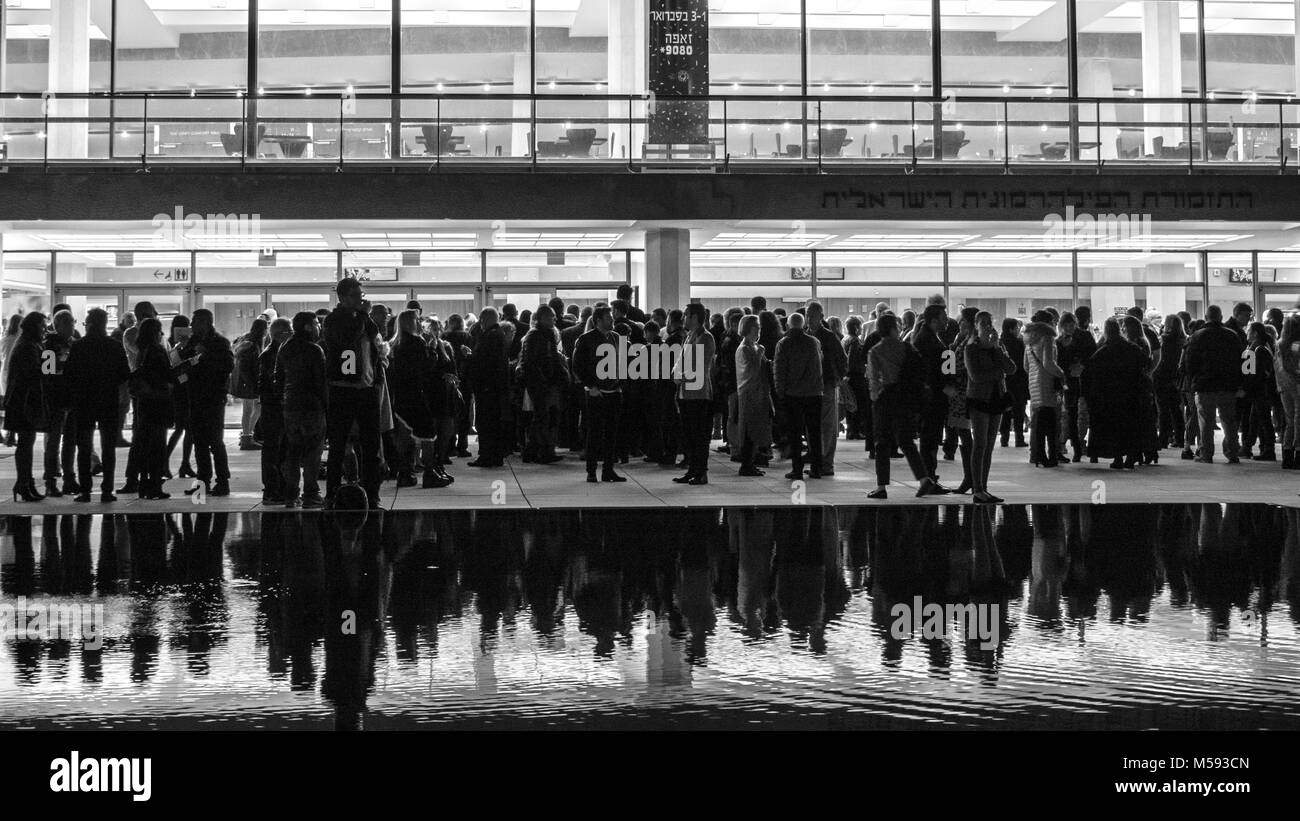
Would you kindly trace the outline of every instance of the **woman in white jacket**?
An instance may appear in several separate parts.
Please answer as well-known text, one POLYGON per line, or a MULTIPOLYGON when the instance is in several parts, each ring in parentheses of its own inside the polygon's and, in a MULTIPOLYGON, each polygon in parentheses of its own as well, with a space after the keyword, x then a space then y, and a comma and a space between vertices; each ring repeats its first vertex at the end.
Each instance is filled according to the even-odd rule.
POLYGON ((1041 309, 1033 315, 1031 322, 1026 325, 1024 333, 1025 346, 1024 363, 1029 385, 1031 418, 1030 423, 1030 463, 1036 466, 1053 467, 1059 466, 1059 415, 1062 402, 1061 389, 1064 373, 1056 362, 1056 332, 1052 324, 1052 314, 1041 309))

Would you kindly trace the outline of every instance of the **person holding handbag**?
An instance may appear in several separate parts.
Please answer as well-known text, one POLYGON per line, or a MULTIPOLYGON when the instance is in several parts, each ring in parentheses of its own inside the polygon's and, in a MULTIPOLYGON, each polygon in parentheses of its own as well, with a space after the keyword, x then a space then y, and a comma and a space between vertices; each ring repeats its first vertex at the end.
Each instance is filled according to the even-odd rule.
POLYGON ((13 491, 14 501, 35 502, 45 498, 36 488, 33 472, 34 446, 37 433, 48 429, 50 414, 42 371, 43 340, 46 328, 46 316, 39 312, 32 312, 24 317, 20 324, 18 337, 9 354, 8 369, 8 381, 5 387, 5 429, 16 438, 15 462, 17 471, 17 478, 13 491))
POLYGON ((1013 399, 1007 385, 1007 378, 1016 372, 1017 366, 1002 344, 991 314, 986 311, 979 311, 974 318, 974 331, 967 340, 962 350, 966 374, 966 408, 971 426, 971 462, 970 479, 974 491, 973 500, 977 503, 999 503, 1003 500, 987 491, 992 455, 1001 424, 1001 417, 1012 410, 1013 399))
POLYGON ((136 337, 138 367, 132 376, 131 387, 139 419, 133 438, 140 442, 138 492, 140 499, 167 499, 171 496, 163 490, 164 474, 167 468, 166 446, 168 430, 173 423, 175 414, 173 387, 175 380, 169 353, 163 342, 162 324, 155 316, 140 322, 136 337))

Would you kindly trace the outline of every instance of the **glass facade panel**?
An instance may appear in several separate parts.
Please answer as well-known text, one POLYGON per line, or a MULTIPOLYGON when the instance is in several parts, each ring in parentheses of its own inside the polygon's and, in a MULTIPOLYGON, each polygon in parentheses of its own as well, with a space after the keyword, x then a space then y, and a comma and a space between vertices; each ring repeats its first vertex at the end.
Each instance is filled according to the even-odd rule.
MULTIPOLYGON (((491 251, 487 254, 487 277, 489 283, 529 284, 590 282, 619 283, 628 281, 629 275, 625 254, 621 251, 594 253, 571 251, 543 251, 527 252, 491 251)), ((502 234, 497 237, 500 242, 509 242, 511 234, 502 234)))
POLYGON ((527 3, 502 0, 485 4, 474 0, 402 0, 402 90, 432 93, 528 93, 530 80, 529 27, 530 14, 527 3))
POLYGON ((58 253, 56 279, 59 285, 89 284, 94 285, 124 284, 137 285, 144 284, 186 288, 193 279, 190 254, 185 251, 155 252, 124 251, 84 252, 66 251, 58 253))
POLYGON ((709 84, 713 92, 724 94, 799 94, 802 90, 801 3, 797 0, 761 0, 761 2, 717 4, 710 2, 709 25, 709 84))
POLYGON ((286 284, 299 283, 334 283, 337 279, 337 255, 332 252, 276 252, 268 258, 257 251, 231 251, 227 252, 201 252, 196 255, 197 281, 200 285, 223 284, 265 284, 269 281, 286 284))
POLYGON ((268 91, 319 91, 328 89, 340 92, 350 87, 357 91, 388 91, 391 83, 391 0, 374 0, 366 4, 342 3, 337 2, 305 4, 297 0, 261 0, 258 5, 258 86, 268 91))
MULTIPOLYGON (((3 305, 0 313, 6 322, 15 314, 24 314, 31 311, 48 311, 52 306, 49 291, 51 256, 48 252, 29 253, 23 252, 6 252, 2 254, 3 274, 3 305)), ((83 313, 77 316, 78 320, 84 317, 83 313)))
POLYGON ((1066 0, 1026 3, 1009 0, 941 0, 941 53, 944 94, 999 94, 1026 96, 1068 93, 1068 38, 1066 0))
POLYGON ((118 91, 175 91, 232 92, 246 88, 248 63, 248 0, 229 0, 223 3, 189 4, 168 0, 144 0, 144 2, 118 3, 117 37, 114 45, 116 65, 115 83, 118 91))
POLYGON ((839 0, 807 0, 808 66, 809 94, 854 95, 929 94, 932 82, 931 7, 929 0, 899 0, 879 4, 858 2, 846 3, 839 0))
POLYGON ((1205 5, 1205 41, 1207 92, 1217 93, 1258 95, 1261 100, 1293 96, 1297 92, 1296 77, 1295 7, 1293 3, 1270 0, 1209 0, 1205 5))
POLYGON ((393 283, 418 286, 423 284, 468 283, 478 284, 481 279, 480 253, 474 251, 456 252, 404 251, 344 251, 342 257, 344 276, 350 275, 371 283, 367 287, 375 289, 393 287, 393 283))
POLYGON ((1226 317, 1230 314, 1234 304, 1241 302, 1253 303, 1254 297, 1252 255, 1248 253, 1211 253, 1206 255, 1206 281, 1208 285, 1209 305, 1219 305, 1226 317))
POLYGON ((1069 285, 1055 286, 1025 284, 1009 287, 1005 286, 978 284, 953 284, 950 289, 948 304, 950 316, 965 307, 976 307, 984 311, 988 311, 997 319, 1012 317, 1027 322, 1036 311, 1048 307, 1053 307, 1062 312, 1072 304, 1073 290, 1069 285))

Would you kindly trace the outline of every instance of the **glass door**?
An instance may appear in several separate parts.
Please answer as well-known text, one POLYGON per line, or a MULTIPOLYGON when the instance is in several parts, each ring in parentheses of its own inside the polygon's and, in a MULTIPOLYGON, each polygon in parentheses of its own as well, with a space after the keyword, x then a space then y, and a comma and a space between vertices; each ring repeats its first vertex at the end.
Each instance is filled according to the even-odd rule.
POLYGON ((132 310, 138 303, 146 301, 152 303, 162 324, 164 336, 169 332, 173 318, 180 314, 190 314, 190 296, 188 290, 172 290, 160 291, 156 289, 140 290, 126 289, 123 294, 123 308, 128 311, 132 310))
POLYGON ((252 289, 226 290, 204 288, 201 293, 202 307, 213 312, 214 327, 223 335, 232 340, 248 331, 252 321, 264 311, 266 306, 266 294, 264 290, 252 289))
POLYGON ((88 311, 95 308, 104 309, 108 315, 108 327, 110 332, 118 326, 123 310, 123 296, 120 289, 68 289, 55 286, 52 303, 56 305, 62 303, 68 305, 76 321, 78 329, 82 328, 88 311))

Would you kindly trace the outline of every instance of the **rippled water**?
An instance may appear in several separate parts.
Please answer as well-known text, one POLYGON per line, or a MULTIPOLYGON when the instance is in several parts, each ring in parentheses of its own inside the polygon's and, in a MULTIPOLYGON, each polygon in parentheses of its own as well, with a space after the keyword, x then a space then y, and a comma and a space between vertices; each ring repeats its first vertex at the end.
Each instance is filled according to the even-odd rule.
POLYGON ((0 520, 0 611, 6 606, 103 605, 102 650, 50 635, 8 636, 0 644, 0 727, 87 728, 721 727, 1300 728, 1300 511, 1266 506, 1059 506, 508 511, 400 513, 377 517, 213 514, 14 517, 0 520), (898 605, 977 604, 986 622, 949 622, 947 640, 898 621, 898 605))

